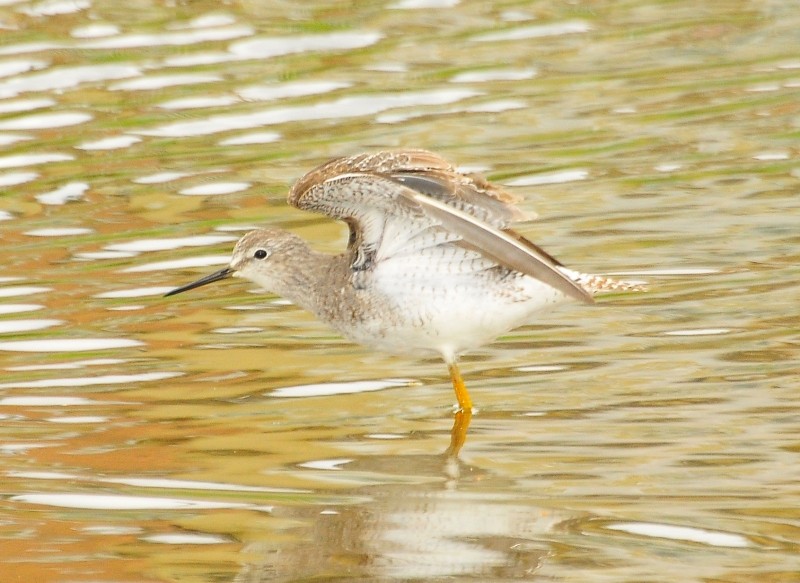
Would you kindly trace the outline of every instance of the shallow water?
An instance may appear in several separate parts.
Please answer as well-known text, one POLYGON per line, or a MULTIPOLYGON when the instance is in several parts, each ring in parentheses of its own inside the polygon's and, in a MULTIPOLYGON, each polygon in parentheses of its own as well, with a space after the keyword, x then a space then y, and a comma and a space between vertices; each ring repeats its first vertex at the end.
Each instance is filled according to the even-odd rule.
POLYGON ((263 3, 162 5, 145 3, 10 0, 0 6, 0 362, 1 579, 25 581, 329 581, 333 580, 786 581, 799 580, 798 279, 800 17, 791 3, 610 2, 599 4, 528 2, 263 3), (442 362, 386 356, 349 344, 294 306, 235 281, 165 300, 160 294, 222 265, 238 235, 257 224, 284 225, 331 252, 344 244, 344 227, 285 206, 285 190, 302 173, 329 157, 382 147, 425 147, 507 186, 541 217, 522 231, 573 268, 647 279, 648 293, 607 297, 596 306, 568 305, 463 360, 462 370, 479 409, 458 460, 446 460, 454 397, 442 362))

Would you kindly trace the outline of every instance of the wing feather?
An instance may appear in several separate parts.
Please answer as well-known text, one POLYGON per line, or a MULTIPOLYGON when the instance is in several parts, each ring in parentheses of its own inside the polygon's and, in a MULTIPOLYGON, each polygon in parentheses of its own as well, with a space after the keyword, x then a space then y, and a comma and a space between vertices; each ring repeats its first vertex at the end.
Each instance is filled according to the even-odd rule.
POLYGON ((462 236, 471 248, 477 249, 485 256, 508 268, 530 276, 549 285, 570 297, 588 303, 593 302, 591 294, 559 269, 559 265, 547 254, 539 253, 536 247, 523 244, 519 238, 489 225, 463 212, 420 194, 410 194, 429 215, 439 220, 443 227, 462 236))
POLYGON ((529 217, 512 204, 516 200, 509 193, 490 184, 481 177, 458 173, 453 167, 437 155, 421 150, 402 150, 361 155, 333 160, 311 171, 295 184, 289 194, 289 203, 301 209, 322 213, 346 222, 351 228, 349 251, 353 254, 353 269, 365 269, 379 261, 385 261, 394 256, 446 244, 460 244, 505 267, 542 281, 570 297, 586 302, 592 302, 591 294, 567 275, 557 260, 508 227, 514 221, 529 217))

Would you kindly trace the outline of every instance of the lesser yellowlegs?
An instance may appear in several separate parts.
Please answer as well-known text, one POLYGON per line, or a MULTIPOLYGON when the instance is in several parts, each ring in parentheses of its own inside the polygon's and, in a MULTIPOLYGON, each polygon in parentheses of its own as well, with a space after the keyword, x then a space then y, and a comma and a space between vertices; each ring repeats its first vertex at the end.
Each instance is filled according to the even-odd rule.
POLYGON ((421 150, 400 150, 369 153, 330 160, 296 181, 287 198, 291 205, 345 221, 351 230, 346 252, 335 256, 313 250, 299 237, 282 229, 266 228, 246 233, 236 245, 229 266, 166 294, 172 295, 233 276, 246 278, 304 308, 353 341, 392 353, 438 353, 446 362, 462 415, 471 411, 473 405, 457 366, 458 355, 483 345, 514 328, 534 321, 541 310, 568 298, 589 303, 597 292, 633 289, 636 285, 571 270, 510 227, 513 222, 530 218, 513 204, 517 199, 480 176, 462 173, 436 154, 421 150))

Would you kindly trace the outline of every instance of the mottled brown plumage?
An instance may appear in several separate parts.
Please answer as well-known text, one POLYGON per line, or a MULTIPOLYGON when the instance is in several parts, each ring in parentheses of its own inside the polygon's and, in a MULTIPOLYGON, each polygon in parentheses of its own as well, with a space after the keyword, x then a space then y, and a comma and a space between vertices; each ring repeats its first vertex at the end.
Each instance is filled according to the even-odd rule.
POLYGON ((561 265, 554 258, 508 227, 512 222, 530 217, 512 204, 516 198, 477 175, 460 174, 454 167, 437 155, 423 150, 399 150, 364 154, 332 160, 311 171, 297 182, 290 191, 287 201, 294 206, 344 220, 350 227, 349 249, 354 255, 354 266, 360 270, 372 263, 387 233, 386 220, 415 223, 421 229, 444 229, 460 239, 459 245, 474 250, 504 266, 543 281, 570 297, 591 303, 591 294, 560 269, 561 265))

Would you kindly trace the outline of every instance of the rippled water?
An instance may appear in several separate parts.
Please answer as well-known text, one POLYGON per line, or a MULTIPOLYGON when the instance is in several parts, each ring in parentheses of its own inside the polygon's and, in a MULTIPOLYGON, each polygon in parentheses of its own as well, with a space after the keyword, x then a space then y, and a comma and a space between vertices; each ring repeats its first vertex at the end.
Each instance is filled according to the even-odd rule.
POLYGON ((713 3, 616 1, 607 3, 419 1, 360 3, 126 4, 86 0, 0 1, 0 340, 1 580, 27 581, 328 581, 333 580, 800 581, 798 316, 799 294, 800 138, 800 16, 791 2, 713 3), (348 343, 282 299, 254 293, 241 281, 165 299, 161 293, 225 263, 235 239, 255 224, 290 227, 324 250, 339 249, 344 227, 285 206, 284 195, 293 180, 328 157, 385 147, 425 147, 512 188, 541 219, 523 231, 573 268, 646 278, 650 292, 606 298, 595 307, 570 305, 464 359, 462 369, 479 409, 458 460, 446 459, 454 397, 442 362, 385 356, 348 343))

